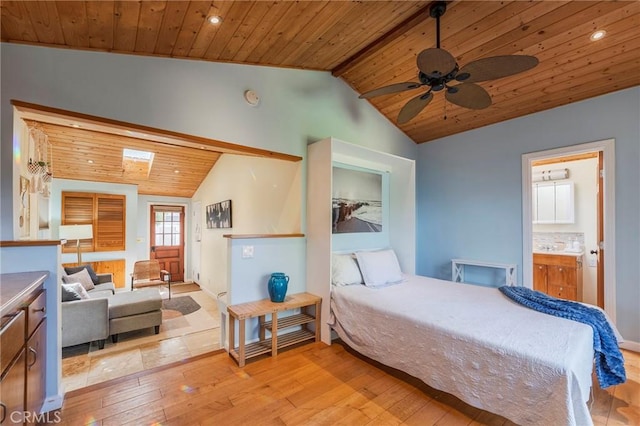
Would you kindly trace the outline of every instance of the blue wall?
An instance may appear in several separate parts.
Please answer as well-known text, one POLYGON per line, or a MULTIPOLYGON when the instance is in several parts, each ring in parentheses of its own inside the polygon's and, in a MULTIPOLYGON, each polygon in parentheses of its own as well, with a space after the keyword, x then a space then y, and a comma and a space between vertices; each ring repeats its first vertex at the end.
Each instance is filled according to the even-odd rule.
POLYGON ((44 406, 46 411, 57 409, 62 406, 63 392, 61 381, 62 374, 61 365, 61 352, 62 348, 60 331, 61 323, 61 315, 60 311, 61 295, 58 284, 60 280, 59 274, 60 254, 60 245, 44 245, 37 246, 3 247, 0 251, 0 273, 5 274, 16 273, 28 271, 49 271, 49 277, 45 280, 44 288, 47 292, 46 297, 46 331, 47 335, 46 352, 46 377, 45 381, 46 395, 44 406))
POLYGON ((416 145, 366 101, 358 99, 356 93, 342 81, 325 72, 207 62, 38 47, 1 42, 0 101, 1 125, 1 240, 13 240, 11 203, 13 190, 12 161, 13 111, 9 101, 13 99, 163 129, 306 157, 306 147, 309 142, 332 136, 356 144, 413 159, 416 153, 416 145), (262 96, 258 107, 250 107, 243 99, 244 90, 255 89, 262 96))
POLYGON ((437 140, 419 145, 417 161, 417 274, 451 279, 450 259, 458 257, 497 262, 518 264, 518 282, 522 282, 522 199, 521 154, 612 138, 615 138, 616 182, 616 280, 617 326, 626 339, 640 343, 640 190, 640 88, 636 87, 437 140))

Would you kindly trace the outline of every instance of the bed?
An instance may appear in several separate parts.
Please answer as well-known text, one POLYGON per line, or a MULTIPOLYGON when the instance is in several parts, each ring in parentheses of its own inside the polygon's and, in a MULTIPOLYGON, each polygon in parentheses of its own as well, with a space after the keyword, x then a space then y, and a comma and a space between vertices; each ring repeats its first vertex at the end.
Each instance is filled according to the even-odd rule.
POLYGON ((401 275, 401 282, 390 285, 380 281, 374 285, 348 285, 344 281, 332 286, 330 324, 343 341, 363 355, 417 377, 432 387, 453 394, 472 406, 501 415, 518 424, 529 425, 592 425, 588 404, 592 382, 593 356, 593 331, 588 325, 540 313, 521 306, 502 295, 498 289, 453 282, 419 276, 401 275))

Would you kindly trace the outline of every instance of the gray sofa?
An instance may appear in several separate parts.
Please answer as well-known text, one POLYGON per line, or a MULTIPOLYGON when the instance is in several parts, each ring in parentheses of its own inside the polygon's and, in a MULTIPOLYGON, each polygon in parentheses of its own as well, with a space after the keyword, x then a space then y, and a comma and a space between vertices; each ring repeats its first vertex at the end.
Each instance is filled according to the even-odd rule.
POLYGON ((97 274, 99 283, 94 286, 96 287, 88 292, 90 299, 62 302, 61 314, 62 330, 62 347, 71 346, 89 342, 97 341, 100 349, 104 347, 105 340, 109 335, 108 298, 115 294, 115 286, 113 282, 112 274, 97 274))
POLYGON ((98 282, 93 289, 88 291, 89 299, 62 302, 61 314, 62 320, 62 346, 64 347, 97 341, 99 349, 103 349, 107 337, 111 336, 113 343, 117 343, 119 333, 150 327, 154 327, 155 333, 159 333, 162 320, 162 299, 158 290, 154 288, 141 289, 134 292, 125 292, 115 293, 115 286, 113 282, 112 274, 97 274, 98 282))

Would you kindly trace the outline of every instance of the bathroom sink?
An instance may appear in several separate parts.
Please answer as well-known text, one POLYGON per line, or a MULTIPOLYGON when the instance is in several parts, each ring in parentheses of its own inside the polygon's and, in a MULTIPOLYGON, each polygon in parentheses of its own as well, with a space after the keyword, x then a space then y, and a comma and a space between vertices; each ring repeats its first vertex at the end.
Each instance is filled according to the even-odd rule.
POLYGON ((572 249, 556 250, 550 250, 534 249, 533 252, 535 254, 542 254, 559 255, 563 255, 578 256, 583 254, 583 250, 577 251, 573 251, 572 249))

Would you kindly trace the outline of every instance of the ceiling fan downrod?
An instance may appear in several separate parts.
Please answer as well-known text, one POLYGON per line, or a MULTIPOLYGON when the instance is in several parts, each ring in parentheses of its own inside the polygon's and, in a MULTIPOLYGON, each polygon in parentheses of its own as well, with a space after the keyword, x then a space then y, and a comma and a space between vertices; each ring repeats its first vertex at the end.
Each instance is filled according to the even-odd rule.
POLYGON ((436 19, 436 48, 440 49, 440 17, 443 16, 446 10, 446 1, 438 1, 433 3, 430 9, 430 16, 436 19))

